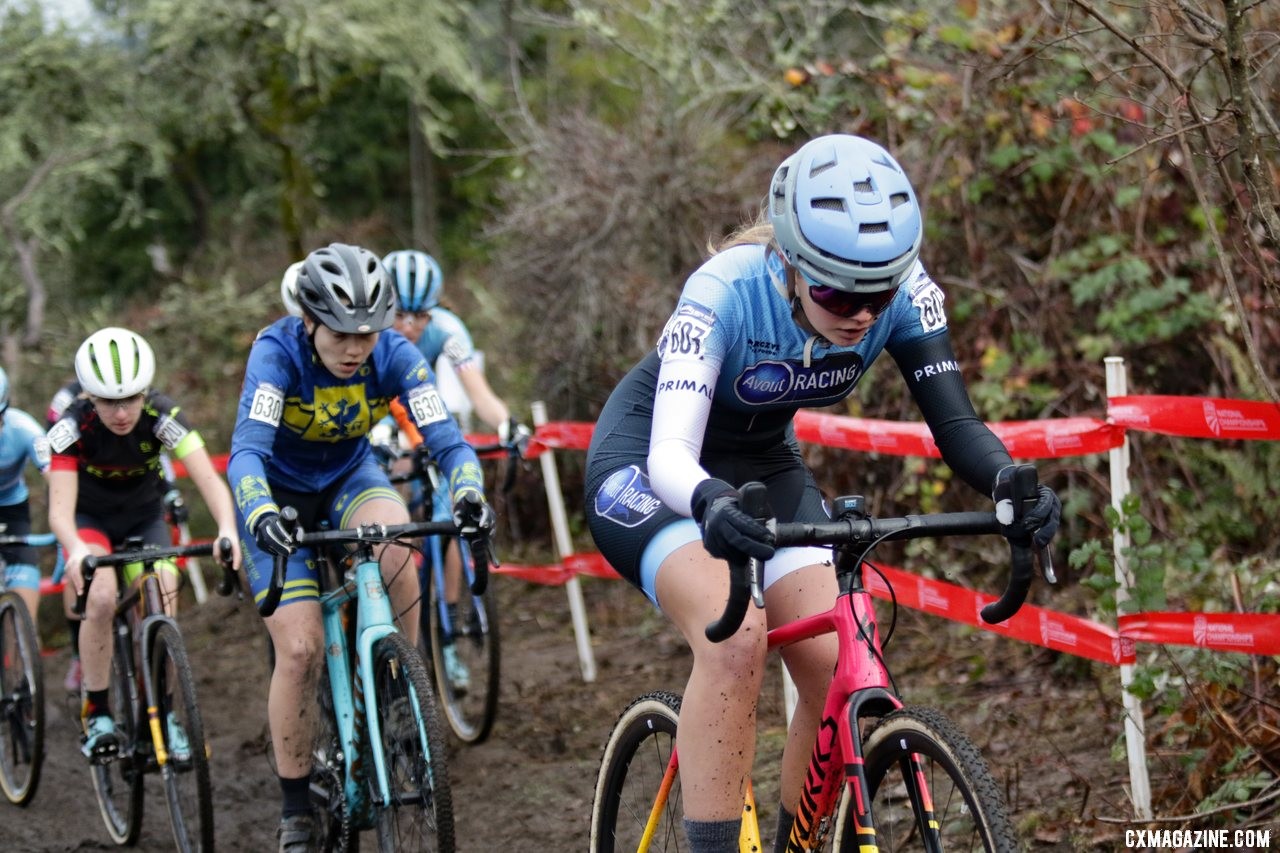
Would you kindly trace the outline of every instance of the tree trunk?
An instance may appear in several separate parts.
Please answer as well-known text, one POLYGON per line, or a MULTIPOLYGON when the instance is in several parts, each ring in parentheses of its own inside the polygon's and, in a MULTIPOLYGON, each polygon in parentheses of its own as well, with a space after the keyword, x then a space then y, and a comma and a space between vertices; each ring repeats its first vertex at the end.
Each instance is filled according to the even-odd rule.
POLYGON ((428 141, 422 131, 420 112, 416 104, 410 101, 408 121, 411 188, 411 229, 413 248, 424 250, 434 255, 439 253, 438 238, 438 196, 436 190, 436 173, 433 155, 428 141))

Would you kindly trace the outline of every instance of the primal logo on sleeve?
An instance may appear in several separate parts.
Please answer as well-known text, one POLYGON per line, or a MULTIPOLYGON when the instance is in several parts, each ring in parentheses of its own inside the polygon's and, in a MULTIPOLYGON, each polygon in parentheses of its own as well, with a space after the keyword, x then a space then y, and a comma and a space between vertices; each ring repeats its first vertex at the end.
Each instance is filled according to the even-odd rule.
POLYGON ((40 468, 44 468, 50 464, 51 458, 50 443, 46 436, 39 436, 34 439, 33 444, 36 465, 40 468))
POLYGON ((169 415, 163 415, 157 422, 154 431, 156 436, 167 449, 174 450, 183 439, 189 434, 190 430, 182 425, 177 419, 169 415))
POLYGON ((625 527, 636 527, 648 520, 663 505, 661 500, 652 493, 648 476, 634 464, 613 473, 602 485, 594 497, 594 508, 597 515, 625 527))
POLYGON ((270 384, 265 383, 258 386, 254 394, 249 414, 249 418, 266 424, 274 428, 279 425, 283 413, 284 395, 282 389, 270 384))
POLYGON ((682 302, 665 326, 657 346, 658 352, 663 361, 682 360, 701 360, 704 356, 704 346, 716 319, 715 312, 693 302, 682 302))
POLYGON ((59 421, 46 433, 50 449, 55 454, 64 452, 79 439, 80 435, 78 428, 71 419, 64 419, 59 421))
POLYGON ((448 412, 436 388, 431 385, 421 385, 411 391, 407 400, 410 413, 416 425, 421 428, 433 423, 445 420, 449 417, 448 412))

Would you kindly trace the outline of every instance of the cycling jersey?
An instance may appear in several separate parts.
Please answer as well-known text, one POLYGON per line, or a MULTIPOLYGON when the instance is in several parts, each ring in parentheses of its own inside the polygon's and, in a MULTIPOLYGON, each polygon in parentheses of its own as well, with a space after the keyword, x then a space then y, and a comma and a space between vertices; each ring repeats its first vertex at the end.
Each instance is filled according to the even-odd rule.
POLYGON ((429 365, 435 365, 442 353, 456 370, 467 369, 475 364, 477 356, 471 337, 463 321, 455 313, 438 306, 430 310, 431 320, 424 329, 417 342, 417 347, 429 365))
POLYGON ((279 510, 270 490, 273 485, 296 492, 321 492, 359 467, 373 452, 366 436, 372 424, 388 414, 391 399, 399 398, 448 477, 451 494, 469 486, 484 492, 480 463, 440 400, 429 366, 415 346, 394 330, 382 331, 370 357, 350 379, 337 378, 321 364, 300 318, 284 317, 261 332, 250 351, 228 465, 228 477, 247 530, 252 531, 262 513, 279 510))
POLYGON ((24 411, 11 407, 0 414, 0 506, 9 506, 25 502, 30 494, 24 478, 24 467, 29 462, 43 473, 48 469, 50 462, 49 446, 44 430, 33 417, 24 411))
POLYGON ((166 489, 160 457, 166 450, 179 459, 204 446, 203 438, 192 427, 176 402, 164 393, 153 390, 147 393, 138 422, 130 433, 122 436, 114 433, 101 421, 91 400, 84 398, 74 400, 47 434, 52 455, 51 469, 57 471, 79 471, 76 511, 92 515, 124 506, 138 506, 162 497, 166 489))
MULTIPOLYGON (((615 568, 633 578, 639 556, 654 533, 673 520, 661 507, 689 517, 694 487, 712 475, 739 485, 752 462, 795 442, 791 422, 799 408, 828 406, 849 396, 878 355, 886 350, 894 357, 947 463, 967 482, 987 495, 998 469, 1011 462, 1006 449, 974 413, 950 344, 942 291, 918 262, 892 301, 855 345, 842 348, 806 330, 796 320, 798 309, 787 297, 783 261, 760 245, 742 245, 718 253, 690 276, 656 347, 616 386, 598 420, 588 454, 586 481, 590 528, 615 568)), ((811 515, 812 507, 773 507, 782 517, 794 512, 811 515)), ((803 465, 796 450, 793 464, 803 465)))

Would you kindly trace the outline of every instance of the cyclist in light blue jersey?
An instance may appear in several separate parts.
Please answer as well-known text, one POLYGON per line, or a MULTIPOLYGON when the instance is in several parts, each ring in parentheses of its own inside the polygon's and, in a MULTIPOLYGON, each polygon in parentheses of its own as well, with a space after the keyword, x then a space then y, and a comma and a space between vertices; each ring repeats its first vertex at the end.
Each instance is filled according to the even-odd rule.
MULTIPOLYGON (((46 477, 50 462, 49 445, 43 428, 29 413, 11 406, 9 380, 4 368, 0 368, 0 522, 4 535, 25 535, 32 532, 28 489, 25 473, 28 463, 46 477)), ((38 614, 40 573, 35 549, 29 546, 11 546, 0 549, 5 565, 5 586, 19 594, 34 621, 38 614)))
MULTIPOLYGON (((474 410, 481 420, 497 431, 500 443, 516 442, 522 451, 532 434, 529 428, 516 420, 505 403, 491 388, 485 376, 483 364, 465 324, 457 314, 442 305, 443 275, 439 264, 429 253, 413 250, 398 250, 385 255, 383 263, 396 282, 397 308, 394 328, 416 345, 428 363, 434 367, 443 356, 453 369, 474 410)), ((444 593, 447 606, 455 607, 461 592, 461 561, 456 547, 450 540, 444 555, 444 593)), ((449 677, 456 689, 464 690, 469 687, 470 674, 450 644, 442 650, 449 677)), ((430 511, 434 517, 447 517, 447 495, 436 494, 430 511)), ((374 437, 375 443, 383 442, 394 429, 393 420, 387 419, 374 437)), ((421 501, 421 485, 414 481, 411 501, 421 501)), ((429 567, 423 565, 424 576, 429 567)))
MULTIPOLYGON (((281 506, 295 506, 303 529, 313 529, 325 522, 335 527, 408 522, 408 509, 375 460, 367 436, 372 425, 385 416, 393 398, 402 403, 447 477, 454 520, 491 530, 494 517, 485 500, 480 464, 440 399, 431 370, 415 346, 390 328, 396 306, 393 287, 378 257, 366 249, 343 243, 310 252, 296 275, 296 293, 301 315, 282 318, 259 333, 250 351, 227 468, 244 534, 246 573, 256 601, 266 595, 275 555, 287 558, 286 582, 278 610, 265 620, 276 654, 268 702, 269 721, 282 797, 279 850, 300 852, 308 849, 314 827, 308 791, 313 733, 318 716, 313 696, 323 667, 323 641, 315 563, 308 549, 296 549, 279 516, 281 506)), ((406 547, 390 544, 379 551, 383 576, 404 635, 416 643, 420 589, 406 547)))
MULTIPOLYGON (((1010 455, 973 410, 949 338, 943 293, 918 260, 924 226, 914 191, 900 165, 882 146, 858 136, 836 135, 813 139, 779 166, 771 183, 766 208, 756 223, 731 236, 688 280, 656 346, 616 387, 598 419, 586 462, 586 511, 593 538, 608 562, 671 617, 692 649, 694 662, 683 699, 677 736, 686 831, 694 851, 737 851, 744 790, 754 755, 756 702, 765 671, 766 626, 824 610, 837 595, 828 549, 791 548, 775 551, 769 529, 740 508, 738 487, 751 480, 765 483, 771 512, 781 521, 824 521, 828 518, 817 484, 802 460, 791 419, 800 408, 828 406, 849 396, 881 351, 891 354, 949 466, 969 485, 987 495, 1003 488, 1012 471, 1010 455), (721 645, 708 641, 703 629, 720 615, 729 589, 724 559, 765 559, 765 610, 750 609, 742 629, 721 645)), ((776 845, 786 845, 836 654, 834 634, 784 648, 781 655, 800 693, 782 760, 780 818, 776 845)), ((1042 547, 1055 532, 1061 507, 1052 490, 1042 486, 1037 506, 1014 536, 1032 535, 1042 547)))

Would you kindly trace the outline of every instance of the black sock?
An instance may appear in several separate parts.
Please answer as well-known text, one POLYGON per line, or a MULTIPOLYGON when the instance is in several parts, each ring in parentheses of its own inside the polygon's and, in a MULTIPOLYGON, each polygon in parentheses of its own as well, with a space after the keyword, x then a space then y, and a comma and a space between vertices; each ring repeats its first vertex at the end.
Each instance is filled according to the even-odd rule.
POLYGON ((721 821, 695 821, 686 817, 682 820, 692 853, 726 853, 738 850, 738 842, 741 829, 741 819, 721 821))
POLYGON ((779 805, 778 820, 774 845, 774 853, 786 853, 787 843, 795 819, 795 815, 787 810, 785 806, 779 805))
POLYGON ((86 691, 84 705, 82 711, 82 718, 87 719, 97 716, 109 716, 110 712, 109 703, 109 689, 86 691))
POLYGON ((311 809, 309 797, 309 774, 300 778, 294 778, 278 777, 282 794, 282 817, 286 818, 296 815, 309 813, 311 809))

